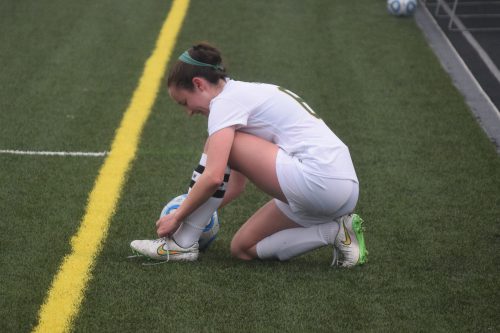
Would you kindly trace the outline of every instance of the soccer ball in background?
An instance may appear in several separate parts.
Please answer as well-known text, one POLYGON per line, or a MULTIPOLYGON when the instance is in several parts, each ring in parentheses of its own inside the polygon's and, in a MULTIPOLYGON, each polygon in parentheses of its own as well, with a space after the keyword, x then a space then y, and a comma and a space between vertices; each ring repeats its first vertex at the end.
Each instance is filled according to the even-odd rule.
POLYGON ((409 16, 413 15, 417 7, 417 0, 388 0, 387 3, 387 9, 390 14, 397 16, 409 16))
MULTIPOLYGON (((199 240, 199 249, 202 251, 207 249, 217 236, 220 226, 217 212, 215 211, 210 219, 204 228, 199 240)), ((165 215, 166 215, 180 207, 180 206, 187 196, 187 194, 183 194, 176 197, 166 204, 166 206, 161 210, 160 218, 165 215)))

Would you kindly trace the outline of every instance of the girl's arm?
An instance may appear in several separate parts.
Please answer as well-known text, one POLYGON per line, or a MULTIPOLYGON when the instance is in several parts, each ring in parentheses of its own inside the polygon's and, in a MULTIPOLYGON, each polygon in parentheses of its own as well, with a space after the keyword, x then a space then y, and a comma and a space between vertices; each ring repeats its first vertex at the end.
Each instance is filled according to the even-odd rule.
POLYGON ((207 158, 205 169, 198 179, 185 200, 175 212, 164 216, 156 222, 157 228, 157 232, 160 237, 173 234, 178 228, 184 219, 192 213, 210 198, 223 182, 225 169, 228 163, 229 156, 234 139, 235 131, 234 127, 229 127, 220 130, 210 136, 208 140, 206 152, 207 158))

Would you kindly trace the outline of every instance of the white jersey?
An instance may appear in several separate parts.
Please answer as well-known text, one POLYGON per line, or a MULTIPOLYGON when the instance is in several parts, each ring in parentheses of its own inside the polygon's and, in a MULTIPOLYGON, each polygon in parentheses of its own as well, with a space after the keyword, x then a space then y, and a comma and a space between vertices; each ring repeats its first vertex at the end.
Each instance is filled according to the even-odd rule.
POLYGON ((277 145, 287 154, 298 158, 302 163, 304 172, 328 178, 349 179, 358 181, 347 146, 330 130, 324 122, 315 115, 311 108, 296 95, 289 91, 275 85, 228 80, 221 93, 211 101, 208 122, 208 131, 210 135, 224 128, 234 126, 237 130, 257 136, 277 145))

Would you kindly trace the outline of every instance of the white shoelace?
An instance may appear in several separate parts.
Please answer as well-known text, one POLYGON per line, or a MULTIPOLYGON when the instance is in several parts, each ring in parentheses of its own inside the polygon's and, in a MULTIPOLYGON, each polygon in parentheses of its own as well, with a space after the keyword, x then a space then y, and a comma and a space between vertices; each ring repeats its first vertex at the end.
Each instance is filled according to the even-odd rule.
POLYGON ((331 268, 332 267, 338 266, 338 251, 336 247, 334 247, 333 250, 333 260, 331 264, 331 268))

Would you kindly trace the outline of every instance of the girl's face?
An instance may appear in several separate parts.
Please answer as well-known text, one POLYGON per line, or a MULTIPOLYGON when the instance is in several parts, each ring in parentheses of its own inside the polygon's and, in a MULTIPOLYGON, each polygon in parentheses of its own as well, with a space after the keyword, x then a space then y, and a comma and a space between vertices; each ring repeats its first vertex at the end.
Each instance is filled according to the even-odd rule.
POLYGON ((179 104, 185 107, 186 113, 190 116, 196 114, 200 114, 208 117, 209 113, 209 106, 212 99, 219 94, 222 89, 219 85, 214 85, 202 78, 195 77, 193 80, 194 90, 191 91, 180 87, 172 86, 168 88, 169 94, 173 100, 174 100, 179 104))

